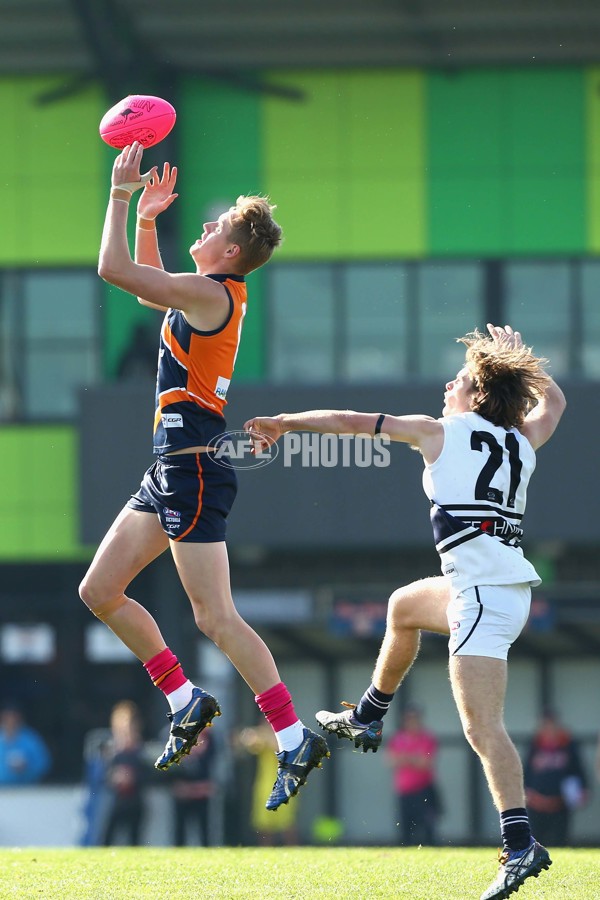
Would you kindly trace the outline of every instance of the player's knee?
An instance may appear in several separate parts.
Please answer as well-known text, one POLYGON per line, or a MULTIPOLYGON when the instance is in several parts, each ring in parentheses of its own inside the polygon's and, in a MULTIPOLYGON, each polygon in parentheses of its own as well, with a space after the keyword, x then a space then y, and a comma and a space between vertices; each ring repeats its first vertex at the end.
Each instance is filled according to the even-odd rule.
POLYGON ((231 616, 222 612, 218 614, 213 609, 202 607, 194 607, 194 618, 197 628, 218 647, 222 649, 228 646, 231 639, 235 637, 236 627, 242 621, 239 616, 235 615, 231 616))
POLYGON ((211 612, 211 611, 203 606, 202 607, 194 606, 194 619, 196 626, 200 632, 214 642, 218 644, 219 630, 217 618, 211 612))
POLYGON ((479 741, 479 730, 475 722, 469 721, 463 721, 463 733, 470 746, 476 751, 479 741))
POLYGON ((98 618, 103 620, 118 610, 128 599, 124 595, 110 596, 106 590, 101 586, 97 580, 86 575, 79 586, 79 594, 80 598, 92 613, 98 618))
POLYGON ((493 723, 481 720, 475 716, 463 722, 463 729, 465 737, 472 748, 479 756, 487 756, 488 749, 494 742, 497 738, 495 729, 493 723))
POLYGON ((402 587, 393 592, 388 601, 388 626, 394 628, 411 627, 411 621, 413 612, 410 593, 406 588, 402 587))

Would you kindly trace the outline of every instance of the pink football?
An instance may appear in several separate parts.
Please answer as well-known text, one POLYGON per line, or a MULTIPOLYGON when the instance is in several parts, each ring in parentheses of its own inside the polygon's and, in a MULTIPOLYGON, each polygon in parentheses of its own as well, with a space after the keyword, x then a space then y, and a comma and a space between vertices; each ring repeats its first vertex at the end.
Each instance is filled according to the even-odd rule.
POLYGON ((164 139, 171 132, 176 120, 176 111, 170 103, 159 97, 148 95, 130 95, 108 110, 100 122, 99 131, 103 140, 112 147, 119 150, 137 140, 145 148, 152 147, 164 139))

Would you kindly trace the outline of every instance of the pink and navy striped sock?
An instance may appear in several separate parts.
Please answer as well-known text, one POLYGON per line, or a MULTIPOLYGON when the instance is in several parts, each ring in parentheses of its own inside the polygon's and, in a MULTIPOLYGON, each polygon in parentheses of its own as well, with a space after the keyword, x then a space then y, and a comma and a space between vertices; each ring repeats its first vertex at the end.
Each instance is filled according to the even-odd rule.
POLYGON ((144 667, 150 676, 155 686, 159 688, 166 696, 187 683, 187 679, 177 658, 168 647, 144 663, 144 667))

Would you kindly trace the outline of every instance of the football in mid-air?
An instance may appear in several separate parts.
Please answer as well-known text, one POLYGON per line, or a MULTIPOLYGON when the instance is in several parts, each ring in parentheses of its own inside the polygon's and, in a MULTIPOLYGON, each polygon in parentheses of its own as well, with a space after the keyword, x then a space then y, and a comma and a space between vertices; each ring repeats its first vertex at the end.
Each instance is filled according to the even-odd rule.
POLYGON ((176 121, 176 111, 169 102, 159 97, 141 94, 128 96, 108 110, 100 122, 99 131, 103 140, 112 147, 120 150, 138 140, 145 149, 155 145, 164 139, 171 131, 176 121))

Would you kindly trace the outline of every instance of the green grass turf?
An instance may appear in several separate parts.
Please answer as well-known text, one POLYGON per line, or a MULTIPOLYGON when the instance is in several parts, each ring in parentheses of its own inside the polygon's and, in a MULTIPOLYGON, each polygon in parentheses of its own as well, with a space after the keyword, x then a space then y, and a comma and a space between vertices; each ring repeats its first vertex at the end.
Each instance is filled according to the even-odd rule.
MULTIPOLYGON (((0 849, 0 900, 153 900, 264 898, 268 900, 396 900, 476 900, 496 875, 496 851, 492 849, 316 848, 184 848, 0 849)), ((600 895, 600 850, 561 850, 553 851, 554 865, 537 879, 528 879, 518 894, 518 900, 566 900, 596 900, 600 895)))

